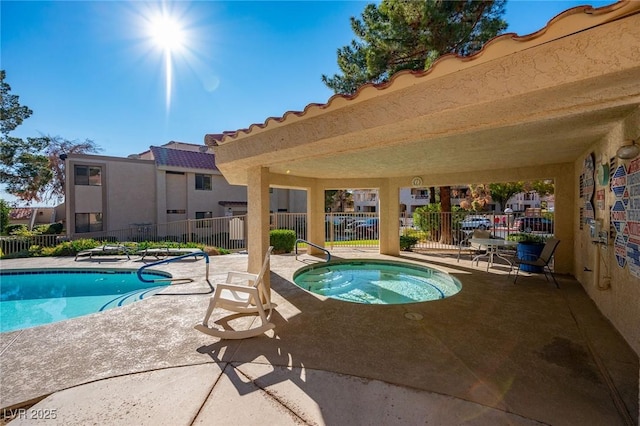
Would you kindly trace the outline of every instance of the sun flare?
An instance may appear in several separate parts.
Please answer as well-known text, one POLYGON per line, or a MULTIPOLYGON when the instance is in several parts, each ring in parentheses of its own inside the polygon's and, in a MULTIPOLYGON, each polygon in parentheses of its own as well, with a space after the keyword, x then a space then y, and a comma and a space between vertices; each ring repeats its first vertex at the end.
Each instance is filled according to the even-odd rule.
POLYGON ((216 40, 212 32, 209 7, 204 8, 196 2, 164 0, 156 0, 152 2, 123 2, 130 13, 131 27, 135 41, 132 45, 140 59, 144 60, 145 72, 160 78, 164 87, 166 119, 169 118, 174 96, 174 87, 178 77, 187 80, 195 76, 202 81, 206 91, 214 91, 218 83, 212 81, 209 62, 212 45, 216 40))
POLYGON ((164 15, 159 15, 151 20, 149 24, 149 34, 154 43, 159 47, 165 50, 173 50, 181 48, 184 42, 184 31, 180 23, 170 16, 164 15))
POLYGON ((163 57, 165 76, 165 106, 168 113, 171 104, 173 73, 173 69, 174 55, 179 54, 186 49, 187 40, 185 27, 176 14, 172 14, 169 10, 165 9, 159 11, 151 16, 147 17, 147 37, 155 47, 161 49, 163 57))

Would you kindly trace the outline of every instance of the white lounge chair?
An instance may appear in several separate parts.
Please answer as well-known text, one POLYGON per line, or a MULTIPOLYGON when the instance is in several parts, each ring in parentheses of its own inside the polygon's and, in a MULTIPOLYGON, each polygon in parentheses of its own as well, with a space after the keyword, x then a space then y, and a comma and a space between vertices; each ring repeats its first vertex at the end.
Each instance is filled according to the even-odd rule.
POLYGON ((129 250, 126 246, 122 245, 103 245, 98 247, 90 249, 83 250, 77 253, 74 260, 77 261, 79 256, 81 257, 88 256, 91 260, 94 254, 99 255, 126 255, 130 261, 129 250))
POLYGON ((273 247, 271 246, 266 253, 262 268, 259 274, 232 271, 228 273, 226 282, 217 284, 214 295, 210 298, 209 305, 202 324, 195 325, 195 329, 209 335, 223 339, 242 339, 257 336, 276 327, 270 321, 273 309, 270 299, 263 282, 263 277, 269 270, 269 260, 273 247), (216 306, 237 313, 257 313, 261 321, 261 325, 245 330, 223 329, 209 327, 208 323, 212 313, 216 306), (233 283, 239 279, 244 283, 233 283), (263 305, 262 296, 267 303, 263 305), (265 314, 268 309, 270 314, 265 314))

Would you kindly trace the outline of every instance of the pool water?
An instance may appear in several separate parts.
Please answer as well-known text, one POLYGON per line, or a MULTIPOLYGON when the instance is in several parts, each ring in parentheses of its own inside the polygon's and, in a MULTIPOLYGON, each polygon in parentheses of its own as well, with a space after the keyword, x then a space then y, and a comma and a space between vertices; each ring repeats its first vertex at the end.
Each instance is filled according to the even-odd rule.
MULTIPOLYGON (((139 280, 135 270, 71 270, 51 269, 52 270, 4 271, 0 272, 0 332, 12 331, 60 321, 126 305, 157 293, 169 284, 158 286, 158 283, 145 283, 139 280)), ((145 272, 143 276, 148 279, 170 279, 171 275, 158 272, 145 272)))
POLYGON ((344 301, 366 304, 398 304, 415 303, 443 299, 458 293, 461 289, 461 283, 456 278, 445 272, 427 267, 401 262, 370 260, 350 260, 324 263, 305 267, 297 271, 294 275, 294 282, 302 288, 316 294, 344 301))

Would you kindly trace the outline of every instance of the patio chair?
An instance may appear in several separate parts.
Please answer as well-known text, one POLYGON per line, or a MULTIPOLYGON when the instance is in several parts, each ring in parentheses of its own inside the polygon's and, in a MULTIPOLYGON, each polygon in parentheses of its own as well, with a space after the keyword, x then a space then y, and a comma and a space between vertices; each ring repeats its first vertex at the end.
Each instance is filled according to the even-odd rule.
POLYGON ((559 285, 549 265, 549 264, 560 241, 555 238, 551 238, 546 241, 541 253, 536 259, 531 260, 514 258, 515 262, 517 266, 514 284, 516 283, 520 269, 522 265, 527 265, 535 267, 540 267, 545 276, 545 277, 548 282, 547 271, 548 271, 552 278, 557 288, 559 288, 559 285))
POLYGON ((491 231, 485 230, 476 229, 471 233, 463 233, 466 235, 460 239, 458 246, 458 254, 457 261, 459 262, 463 250, 467 250, 471 260, 472 259, 486 251, 476 244, 471 243, 470 238, 481 238, 486 239, 491 238, 491 231))
POLYGON ((273 309, 270 299, 263 282, 264 275, 269 272, 269 259, 274 247, 270 246, 266 253, 262 268, 259 274, 232 271, 228 273, 226 282, 217 284, 214 295, 210 298, 209 305, 202 324, 195 325, 195 329, 209 335, 223 339, 242 339, 256 336, 274 328, 275 324, 270 322, 273 309), (261 325, 245 330, 221 329, 207 326, 214 308, 222 308, 237 313, 257 313, 261 321, 261 325), (243 283, 234 283, 238 279, 242 279, 243 283), (262 298, 267 301, 263 306, 262 298), (265 310, 269 310, 269 315, 266 314, 265 310))
POLYGON ((201 249, 195 248, 177 248, 163 247, 159 248, 149 248, 141 250, 136 253, 142 256, 140 260, 144 260, 146 256, 154 256, 157 260, 161 257, 171 256, 192 255, 197 261, 199 257, 204 258, 204 253, 201 249))
POLYGON ((118 255, 123 254, 130 260, 129 250, 126 246, 122 245, 104 245, 90 249, 83 250, 77 253, 74 260, 77 261, 79 257, 89 256, 88 257, 91 261, 94 255, 118 255))

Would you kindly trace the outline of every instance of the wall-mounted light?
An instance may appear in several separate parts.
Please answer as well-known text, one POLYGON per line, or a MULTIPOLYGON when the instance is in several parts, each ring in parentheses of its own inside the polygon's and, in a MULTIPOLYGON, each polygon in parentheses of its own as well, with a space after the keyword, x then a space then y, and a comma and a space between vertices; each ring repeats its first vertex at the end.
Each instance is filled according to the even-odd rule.
POLYGON ((632 159, 636 157, 640 154, 640 146, 636 144, 635 140, 627 140, 624 145, 617 149, 616 155, 618 158, 626 160, 628 159, 632 159))

